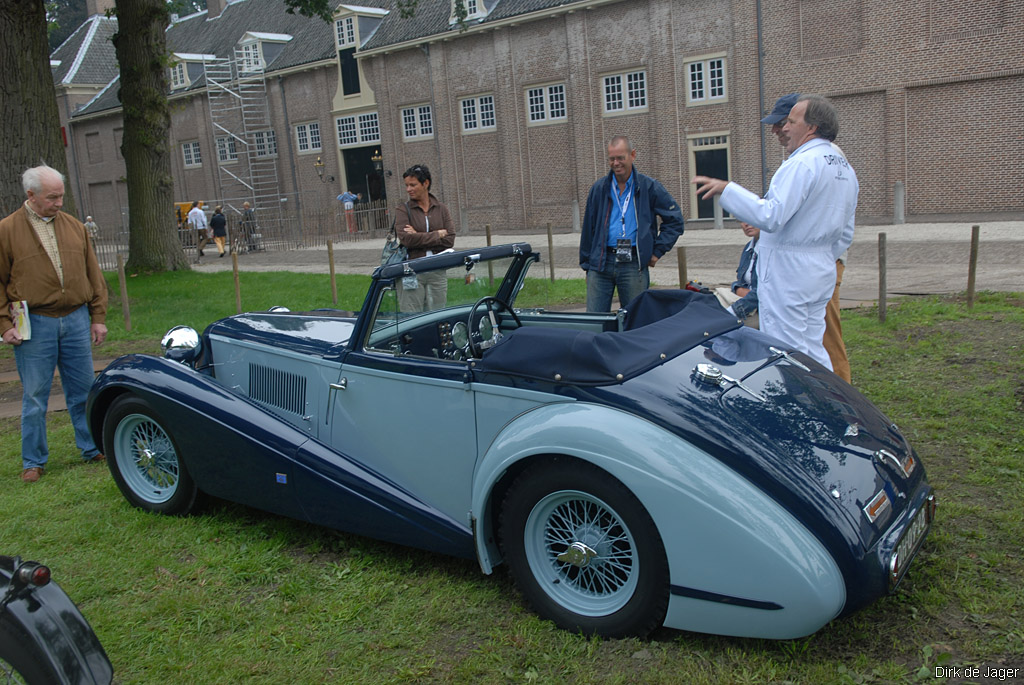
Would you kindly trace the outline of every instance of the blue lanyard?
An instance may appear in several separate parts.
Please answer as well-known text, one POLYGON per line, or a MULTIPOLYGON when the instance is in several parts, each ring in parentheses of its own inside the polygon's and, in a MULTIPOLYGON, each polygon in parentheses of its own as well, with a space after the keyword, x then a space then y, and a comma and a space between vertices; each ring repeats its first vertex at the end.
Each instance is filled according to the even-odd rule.
POLYGON ((613 178, 613 199, 621 215, 622 233, 623 237, 626 234, 625 219, 632 191, 633 179, 633 173, 631 173, 623 192, 624 200, 620 200, 620 196, 617 190, 617 184, 613 178))

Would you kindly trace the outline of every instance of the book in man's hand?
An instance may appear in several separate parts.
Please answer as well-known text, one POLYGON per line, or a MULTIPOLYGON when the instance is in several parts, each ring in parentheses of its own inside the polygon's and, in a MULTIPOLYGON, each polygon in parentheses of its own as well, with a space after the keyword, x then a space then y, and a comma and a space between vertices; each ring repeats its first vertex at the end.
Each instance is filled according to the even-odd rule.
POLYGON ((23 340, 27 340, 31 339, 31 324, 29 316, 29 309, 26 300, 10 302, 10 315, 14 326, 23 340))

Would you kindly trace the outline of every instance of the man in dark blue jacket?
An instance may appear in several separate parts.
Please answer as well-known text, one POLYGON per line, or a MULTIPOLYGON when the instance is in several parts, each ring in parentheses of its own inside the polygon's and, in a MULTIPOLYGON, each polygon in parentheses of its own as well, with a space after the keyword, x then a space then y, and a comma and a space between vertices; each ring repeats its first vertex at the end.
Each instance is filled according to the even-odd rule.
POLYGON ((627 137, 619 135, 612 138, 607 147, 610 174, 595 182, 588 195, 582 227, 580 247, 580 265, 587 273, 587 310, 593 312, 610 312, 613 291, 618 291, 620 305, 624 307, 650 285, 649 270, 675 243, 685 228, 680 207, 659 182, 636 171, 633 166, 636 154, 627 137), (655 217, 661 218, 660 231, 655 217))

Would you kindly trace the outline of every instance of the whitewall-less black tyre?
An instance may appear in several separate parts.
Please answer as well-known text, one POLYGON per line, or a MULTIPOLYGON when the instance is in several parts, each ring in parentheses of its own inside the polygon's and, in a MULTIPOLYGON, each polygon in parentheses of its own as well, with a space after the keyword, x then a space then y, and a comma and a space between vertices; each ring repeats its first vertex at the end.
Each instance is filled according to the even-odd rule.
POLYGON ((113 403, 104 420, 104 447, 111 472, 121 492, 131 504, 144 510, 173 515, 187 514, 195 507, 198 491, 181 458, 173 438, 147 401, 133 395, 124 395, 113 403))

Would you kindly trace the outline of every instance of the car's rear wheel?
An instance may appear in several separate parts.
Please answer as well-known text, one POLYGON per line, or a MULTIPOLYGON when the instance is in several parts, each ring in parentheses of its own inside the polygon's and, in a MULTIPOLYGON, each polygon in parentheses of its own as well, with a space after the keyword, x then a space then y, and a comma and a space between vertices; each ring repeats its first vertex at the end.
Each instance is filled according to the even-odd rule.
POLYGON ((174 439, 147 401, 133 395, 124 395, 114 402, 104 420, 104 445, 112 475, 122 493, 131 504, 144 510, 173 515, 187 514, 196 504, 198 490, 179 455, 174 439))
POLYGON ((662 624, 667 609, 669 581, 668 566, 662 542, 653 520, 635 496, 619 481, 593 465, 572 460, 559 460, 529 469, 518 477, 508 490, 502 507, 500 531, 505 557, 517 586, 536 613, 565 629, 610 637, 643 636, 662 624))

